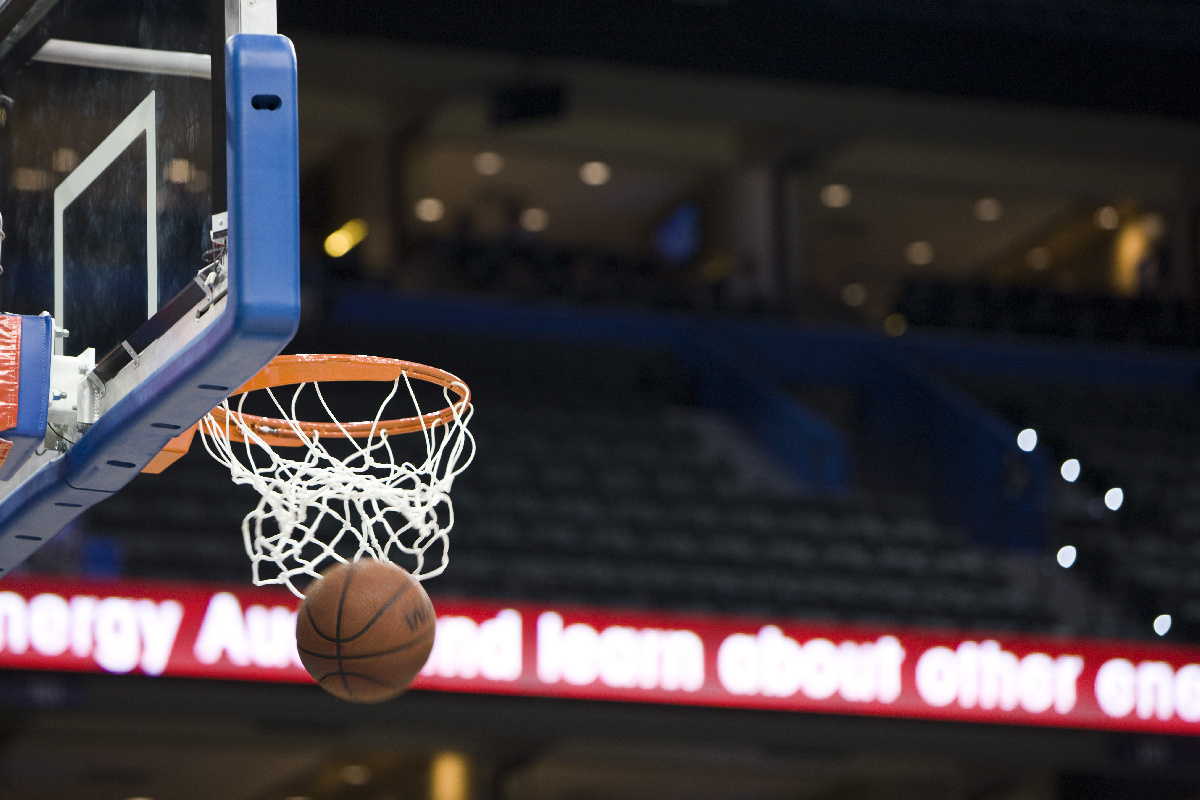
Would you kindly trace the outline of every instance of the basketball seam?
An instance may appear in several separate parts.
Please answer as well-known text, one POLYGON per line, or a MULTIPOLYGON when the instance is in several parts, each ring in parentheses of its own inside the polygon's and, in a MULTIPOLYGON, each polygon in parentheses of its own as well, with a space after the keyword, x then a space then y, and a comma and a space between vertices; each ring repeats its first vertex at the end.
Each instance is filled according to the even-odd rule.
POLYGON ((343 668, 341 648, 342 650, 341 630, 344 601, 354 574, 358 567, 358 562, 354 562, 350 567, 340 595, 337 610, 335 632, 337 639, 334 643, 337 656, 337 662, 338 672, 342 674, 342 681, 346 691, 352 699, 357 700, 356 693, 351 689, 343 668))
POLYGON ((394 654, 413 647, 423 643, 430 637, 428 633, 419 638, 405 644, 387 650, 374 652, 365 654, 351 655, 325 654, 313 651, 303 647, 297 646, 297 649, 304 654, 323 659, 358 660, 394 654))
POLYGON ((310 624, 314 632, 321 638, 331 642, 335 641, 334 637, 329 637, 320 630, 316 623, 311 611, 311 607, 307 603, 307 597, 304 606, 310 624))
POLYGON ((382 605, 378 611, 364 626, 359 632, 355 634, 342 639, 343 642, 350 642, 365 634, 370 627, 377 622, 388 608, 402 598, 406 593, 412 589, 415 584, 413 581, 408 581, 399 589, 382 605))
MULTIPOLYGON (((329 636, 321 631, 313 619, 311 610, 306 603, 305 608, 314 632, 321 638, 332 643, 345 642, 350 642, 365 634, 390 606, 402 598, 414 586, 414 582, 408 582, 401 588, 383 605, 375 616, 365 624, 363 628, 355 634, 344 638, 337 636, 329 636)), ((340 632, 341 602, 339 602, 338 621, 338 629, 340 632)), ((343 584, 343 600, 345 595, 346 584, 343 584)), ((349 575, 345 583, 349 584, 349 575)))
MULTIPOLYGON (((379 679, 369 675, 361 673, 341 671, 328 673, 316 679, 319 685, 327 679, 333 677, 341 677, 343 680, 343 685, 348 687, 347 677, 355 677, 375 684, 383 688, 394 689, 395 687, 379 679)), ((357 700, 356 694, 347 688, 348 693, 357 700)))

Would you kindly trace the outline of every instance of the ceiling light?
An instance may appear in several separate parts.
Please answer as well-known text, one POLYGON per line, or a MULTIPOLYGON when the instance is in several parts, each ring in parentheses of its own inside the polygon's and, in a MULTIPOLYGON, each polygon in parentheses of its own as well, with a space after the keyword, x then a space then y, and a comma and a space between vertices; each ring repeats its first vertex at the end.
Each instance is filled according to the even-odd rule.
POLYGON ((444 202, 436 198, 428 197, 417 201, 414 207, 414 214, 420 221, 428 223, 434 223, 439 221, 445 216, 445 206, 444 202))
POLYGON ((479 152, 474 158, 473 163, 474 168, 480 175, 489 176, 493 176, 501 172, 504 167, 504 159, 500 154, 490 151, 479 152))
POLYGON ((820 192, 820 200, 822 204, 829 208, 838 209, 843 208, 849 205, 853 198, 851 190, 844 184, 830 184, 823 187, 820 192))
POLYGON ((188 159, 182 158, 170 159, 164 170, 165 176, 171 182, 177 184, 185 184, 192 180, 194 167, 188 159))
POLYGON ((360 218, 356 218, 347 222, 340 228, 332 233, 325 239, 324 246, 325 251, 330 257, 339 258, 345 255, 362 241, 368 235, 368 227, 366 222, 360 218))
POLYGON ((1003 213, 1003 208, 1000 202, 994 197, 985 197, 978 200, 974 206, 974 215, 979 221, 986 222, 994 222, 1000 219, 1003 213))
POLYGON ((47 170, 27 167, 17 167, 12 170, 11 181, 13 188, 19 191, 43 191, 49 189, 54 181, 51 175, 47 170))
POLYGON ((930 264, 934 259, 934 252, 931 244, 926 241, 915 241, 908 244, 904 250, 904 258, 910 264, 917 266, 924 266, 930 264))
POLYGON ((524 230, 534 233, 544 231, 548 226, 549 220, 549 216, 547 211, 541 208, 533 207, 524 209, 520 214, 519 219, 519 224, 524 230))
POLYGON ((469 762, 461 752, 441 752, 434 757, 430 766, 429 797, 433 800, 465 800, 469 795, 469 762))
POLYGON ((867 295, 865 287, 861 284, 856 282, 845 284, 841 291, 841 298, 845 305, 856 308, 861 306, 865 303, 867 295))
POLYGON ((1110 205, 1099 208, 1094 215, 1094 221, 1096 226, 1104 230, 1114 230, 1119 227, 1120 221, 1120 215, 1115 207, 1110 205))
POLYGON ((1112 511, 1117 511, 1122 506, 1124 497, 1122 489, 1114 487, 1108 490, 1104 497, 1104 502, 1107 508, 1112 511))
POLYGON ((343 766, 339 774, 342 781, 348 785, 361 786, 368 784, 372 778, 372 772, 370 768, 365 765, 357 764, 343 766))
POLYGON ((1017 439, 1018 448, 1025 452, 1031 452, 1036 448, 1038 439, 1037 432, 1033 429, 1027 428, 1019 432, 1017 439))
POLYGON ((1069 569, 1075 563, 1077 556, 1077 550, 1075 546, 1067 545, 1060 548, 1057 554, 1056 559, 1059 565, 1065 569, 1069 569))
POLYGON ((1164 614, 1157 616, 1153 622, 1153 629, 1156 634, 1160 636, 1163 636, 1171 629, 1172 619, 1171 615, 1164 614))
POLYGON ((1072 458, 1064 461, 1060 468, 1060 472, 1064 480, 1068 482, 1074 482, 1079 478, 1081 471, 1081 467, 1080 462, 1076 459, 1072 458))
POLYGON ((1039 246, 1031 249, 1026 256, 1026 263, 1032 269, 1039 271, 1043 271, 1047 269, 1051 266, 1051 255, 1049 249, 1043 246, 1039 246))
POLYGON ((1158 239, 1165 233, 1165 223, 1161 215, 1155 213, 1151 213, 1144 216, 1141 221, 1141 226, 1146 236, 1152 239, 1158 239))
MULTIPOLYGON (((52 167, 55 172, 64 173, 70 172, 75 169, 79 162, 78 154, 76 150, 69 148, 57 148, 52 155, 52 167)), ((185 181, 175 181, 178 182, 187 182, 185 181)))
POLYGON ((592 161, 584 163, 580 168, 579 173, 580 180, 584 183, 590 186, 598 186, 606 184, 611 178, 611 168, 605 162, 599 161, 592 161))

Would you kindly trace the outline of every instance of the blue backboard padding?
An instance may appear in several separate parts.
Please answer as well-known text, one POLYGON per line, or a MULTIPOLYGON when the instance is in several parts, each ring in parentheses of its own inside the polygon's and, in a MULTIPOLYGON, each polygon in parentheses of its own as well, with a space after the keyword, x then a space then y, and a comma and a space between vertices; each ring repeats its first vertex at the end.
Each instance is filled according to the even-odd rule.
POLYGON ((39 442, 44 438, 47 421, 49 398, 51 357, 53 341, 53 322, 50 316, 23 316, 21 324, 21 342, 18 411, 18 421, 15 429, 5 434, 4 438, 15 436, 35 437, 39 442))
POLYGON ((265 366, 293 337, 300 318, 299 263, 299 184, 295 54, 290 42, 280 35, 238 34, 227 43, 226 60, 230 285, 225 313, 210 328, 101 417, 64 456, 46 465, 0 502, 0 575, 25 559, 41 543, 14 539, 14 534, 35 532, 51 537, 87 508, 129 483, 178 431, 153 424, 189 427, 265 366), (273 109, 252 107, 252 97, 272 94, 282 101, 273 109))
POLYGON ((246 264, 269 253, 274 264, 287 264, 286 269, 244 269, 230 272, 240 300, 235 310, 243 336, 290 340, 298 325, 300 288, 299 269, 298 139, 295 56, 291 43, 285 37, 237 34, 227 44, 227 140, 229 171, 228 197, 231 231, 229 249, 231 263, 246 264), (254 96, 277 96, 282 102, 273 110, 252 108, 254 96), (271 147, 262 147, 263 141, 273 142, 271 147))
POLYGON ((0 480, 7 480, 43 442, 46 434, 53 332, 53 320, 48 316, 22 316, 21 321, 21 336, 17 426, 7 431, 0 431, 0 437, 12 443, 12 447, 0 470, 0 480))

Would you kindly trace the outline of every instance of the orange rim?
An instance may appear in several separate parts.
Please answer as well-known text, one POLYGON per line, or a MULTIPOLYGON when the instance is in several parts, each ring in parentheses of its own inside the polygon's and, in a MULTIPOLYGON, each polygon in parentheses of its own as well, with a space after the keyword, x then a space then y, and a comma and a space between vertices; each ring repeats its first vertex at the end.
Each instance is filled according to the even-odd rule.
MULTIPOLYGON (((464 382, 446 371, 412 362, 378 357, 354 355, 302 354, 277 356, 253 378, 233 393, 231 397, 263 389, 306 383, 345 381, 393 382, 404 376, 437 385, 456 393, 458 401, 438 411, 400 419, 335 424, 297 421, 296 426, 308 437, 361 439, 380 433, 394 435, 411 433, 450 423, 465 413, 470 403, 470 390, 464 382)), ((300 446, 305 443, 286 420, 241 413, 236 416, 265 443, 272 446, 300 446)), ((222 406, 210 412, 218 425, 227 431, 231 441, 245 442, 240 426, 229 421, 229 415, 222 406)))

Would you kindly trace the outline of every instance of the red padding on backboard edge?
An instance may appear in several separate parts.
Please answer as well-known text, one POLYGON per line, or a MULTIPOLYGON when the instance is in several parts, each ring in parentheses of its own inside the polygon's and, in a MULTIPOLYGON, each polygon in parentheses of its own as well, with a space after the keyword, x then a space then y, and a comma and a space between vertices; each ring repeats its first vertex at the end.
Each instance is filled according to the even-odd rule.
MULTIPOLYGON (((17 427, 18 417, 19 384, 22 317, 14 315, 0 315, 0 432, 17 427)), ((0 464, 4 460, 0 456, 0 464)))

